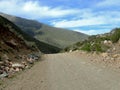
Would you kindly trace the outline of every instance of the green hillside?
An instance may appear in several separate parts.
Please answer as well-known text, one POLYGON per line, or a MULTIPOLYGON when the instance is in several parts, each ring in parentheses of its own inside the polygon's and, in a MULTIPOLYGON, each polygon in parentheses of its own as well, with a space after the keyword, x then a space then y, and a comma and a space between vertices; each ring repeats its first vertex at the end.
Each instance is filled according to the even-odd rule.
POLYGON ((90 39, 80 42, 79 42, 75 44, 65 48, 63 51, 68 51, 73 50, 71 51, 78 50, 82 50, 90 52, 95 52, 93 51, 100 52, 104 52, 108 50, 108 49, 114 45, 114 43, 117 43, 120 39, 120 28, 116 28, 114 29, 110 32, 105 34, 97 35, 93 35, 88 38, 90 39))
POLYGON ((0 14, 8 19, 14 23, 18 26, 24 31, 30 35, 31 35, 40 41, 56 46, 60 48, 64 48, 75 43, 79 41, 82 41, 88 38, 88 35, 85 35, 85 34, 73 31, 59 28, 57 28, 50 26, 44 24, 36 21, 34 20, 30 20, 22 18, 9 15, 1 13, 0 14))
POLYGON ((40 51, 44 53, 54 53, 59 52, 60 49, 51 45, 47 44, 43 42, 41 42, 37 40, 29 35, 22 31, 21 30, 21 29, 11 22, 5 18, 1 16, 0 17, 0 24, 8 28, 9 28, 9 30, 13 32, 19 37, 24 40, 27 45, 34 48, 39 48, 40 51))

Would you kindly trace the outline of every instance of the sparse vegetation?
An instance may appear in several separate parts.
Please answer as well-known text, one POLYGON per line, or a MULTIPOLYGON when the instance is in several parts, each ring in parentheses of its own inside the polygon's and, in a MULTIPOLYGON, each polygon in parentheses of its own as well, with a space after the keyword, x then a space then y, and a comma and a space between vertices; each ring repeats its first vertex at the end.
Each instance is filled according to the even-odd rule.
POLYGON ((105 45, 104 42, 105 40, 110 42, 115 43, 120 39, 120 28, 115 28, 117 29, 113 29, 110 33, 108 33, 101 35, 94 35, 89 37, 89 39, 81 42, 77 42, 77 43, 71 46, 65 48, 64 51, 68 51, 73 50, 71 51, 78 50, 82 50, 90 52, 95 52, 93 51, 100 52, 106 52, 104 51, 108 50, 109 46, 110 47, 109 45, 105 45))
POLYGON ((22 31, 21 30, 21 29, 14 24, 8 20, 1 16, 0 17, 0 25, 6 27, 6 29, 8 29, 12 32, 14 32, 17 36, 23 40, 25 40, 23 41, 27 43, 26 44, 32 49, 36 49, 34 48, 33 47, 33 46, 39 49, 41 52, 46 53, 56 53, 60 51, 61 49, 57 47, 47 44, 43 42, 41 42, 38 40, 37 40, 29 35, 22 31))

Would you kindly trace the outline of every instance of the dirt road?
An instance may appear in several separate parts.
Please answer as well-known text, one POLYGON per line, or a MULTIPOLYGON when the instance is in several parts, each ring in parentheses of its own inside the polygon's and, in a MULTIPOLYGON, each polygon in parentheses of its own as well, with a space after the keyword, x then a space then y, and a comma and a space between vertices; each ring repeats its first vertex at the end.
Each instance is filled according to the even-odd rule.
POLYGON ((7 86, 4 90, 120 90, 120 73, 98 65, 90 63, 88 59, 87 61, 82 55, 77 55, 74 53, 70 53, 72 54, 54 54, 44 55, 44 60, 39 62, 31 68, 31 69, 20 75, 16 78, 9 82, 7 86))

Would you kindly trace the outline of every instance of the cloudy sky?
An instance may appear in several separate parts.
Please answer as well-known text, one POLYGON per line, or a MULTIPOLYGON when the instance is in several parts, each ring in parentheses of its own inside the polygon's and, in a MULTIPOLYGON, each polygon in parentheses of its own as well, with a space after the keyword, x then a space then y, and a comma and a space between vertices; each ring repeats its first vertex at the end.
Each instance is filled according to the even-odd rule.
POLYGON ((17 16, 25 18, 32 19, 57 27, 65 28, 76 31, 81 32, 92 35, 94 34, 98 34, 108 32, 112 29, 118 27, 120 27, 120 0, 0 0, 0 12, 1 12, 17 16))

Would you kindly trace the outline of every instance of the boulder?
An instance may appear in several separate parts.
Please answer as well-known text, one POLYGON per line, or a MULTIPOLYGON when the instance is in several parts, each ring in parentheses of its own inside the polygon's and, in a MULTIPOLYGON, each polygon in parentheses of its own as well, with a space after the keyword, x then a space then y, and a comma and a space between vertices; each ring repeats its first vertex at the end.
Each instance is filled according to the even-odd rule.
POLYGON ((105 40, 102 42, 106 45, 112 45, 112 41, 108 40, 105 40))
POLYGON ((12 66, 14 68, 24 68, 24 65, 19 63, 13 63, 12 66))

